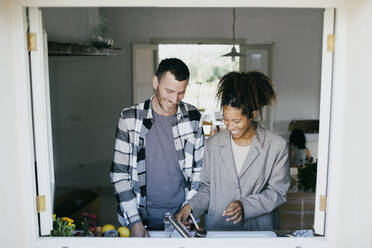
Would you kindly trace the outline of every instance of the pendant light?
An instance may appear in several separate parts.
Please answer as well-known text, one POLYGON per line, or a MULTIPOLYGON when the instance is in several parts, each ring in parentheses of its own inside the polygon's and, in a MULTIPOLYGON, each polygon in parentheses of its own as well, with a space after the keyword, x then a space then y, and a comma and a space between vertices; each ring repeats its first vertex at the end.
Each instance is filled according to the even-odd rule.
POLYGON ((230 57, 231 57, 232 61, 235 61, 235 57, 241 57, 246 55, 237 52, 235 46, 235 25, 236 17, 235 8, 233 8, 233 23, 232 27, 233 35, 233 46, 231 50, 232 51, 228 53, 221 56, 230 57))

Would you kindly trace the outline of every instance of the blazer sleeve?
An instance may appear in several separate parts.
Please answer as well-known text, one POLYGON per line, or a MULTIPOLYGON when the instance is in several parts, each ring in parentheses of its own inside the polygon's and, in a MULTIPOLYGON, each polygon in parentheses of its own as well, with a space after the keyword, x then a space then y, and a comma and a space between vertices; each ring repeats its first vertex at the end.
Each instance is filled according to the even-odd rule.
POLYGON ((278 154, 274 163, 270 178, 269 178, 266 189, 259 193, 246 196, 241 199, 244 209, 244 219, 248 219, 269 213, 282 204, 286 201, 286 195, 290 185, 289 167, 288 150, 288 146, 285 142, 278 154))
POLYGON ((192 198, 188 203, 191 206, 193 214, 197 217, 198 217, 202 214, 207 210, 209 206, 210 196, 210 158, 209 160, 210 155, 208 149, 206 148, 204 153, 203 164, 201 172, 200 181, 200 186, 199 190, 192 198))

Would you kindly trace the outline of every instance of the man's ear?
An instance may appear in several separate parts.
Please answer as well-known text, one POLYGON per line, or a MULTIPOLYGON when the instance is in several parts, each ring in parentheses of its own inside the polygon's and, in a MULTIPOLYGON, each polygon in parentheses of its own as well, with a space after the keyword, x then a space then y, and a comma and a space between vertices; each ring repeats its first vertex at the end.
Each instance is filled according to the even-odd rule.
POLYGON ((158 79, 156 75, 154 75, 152 79, 153 87, 156 91, 157 90, 159 83, 158 79))

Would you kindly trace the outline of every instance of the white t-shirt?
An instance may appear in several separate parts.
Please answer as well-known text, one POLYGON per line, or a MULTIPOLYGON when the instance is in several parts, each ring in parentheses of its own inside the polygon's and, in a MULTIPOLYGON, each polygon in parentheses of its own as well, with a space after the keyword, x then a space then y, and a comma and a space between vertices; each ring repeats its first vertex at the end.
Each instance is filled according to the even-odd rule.
POLYGON ((233 155, 238 176, 242 168, 243 164, 250 149, 251 145, 245 146, 240 146, 236 144, 232 137, 231 135, 231 141, 233 153, 233 155))

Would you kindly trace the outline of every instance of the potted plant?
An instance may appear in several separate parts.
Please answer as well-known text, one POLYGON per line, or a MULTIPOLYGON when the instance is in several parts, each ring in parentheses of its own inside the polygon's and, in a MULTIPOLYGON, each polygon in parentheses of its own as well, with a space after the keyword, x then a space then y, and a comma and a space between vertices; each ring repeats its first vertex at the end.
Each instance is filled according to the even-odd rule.
POLYGON ((53 218, 53 229, 51 232, 51 236, 73 236, 75 229, 75 227, 74 220, 70 218, 66 217, 58 218, 54 213, 53 218))
POLYGON ((315 192, 316 187, 317 167, 317 161, 314 161, 313 158, 306 160, 303 166, 299 167, 298 168, 298 184, 299 190, 303 190, 306 192, 315 192))
POLYGON ((81 225, 83 231, 82 236, 94 236, 95 231, 96 227, 96 218, 97 218, 95 214, 90 214, 87 212, 82 212, 82 216, 81 225))

